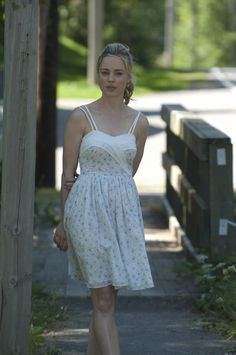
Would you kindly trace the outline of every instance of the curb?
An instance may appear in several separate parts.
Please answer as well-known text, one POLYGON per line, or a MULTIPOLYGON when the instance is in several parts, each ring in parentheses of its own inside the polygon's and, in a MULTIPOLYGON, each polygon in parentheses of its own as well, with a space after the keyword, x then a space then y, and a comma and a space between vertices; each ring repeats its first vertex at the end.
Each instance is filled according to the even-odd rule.
MULTIPOLYGON (((156 207, 158 211, 166 216, 168 222, 168 226, 170 231, 172 235, 176 238, 178 245, 182 246, 186 255, 186 258, 191 261, 194 261, 201 264, 205 261, 204 260, 203 256, 197 253, 192 244, 190 240, 182 228, 176 217, 172 208, 168 200, 164 194, 155 195, 149 196, 150 199, 152 197, 156 204, 156 207)), ((145 198, 149 195, 144 195, 144 199, 145 198)), ((143 198, 142 195, 141 198, 143 198)))

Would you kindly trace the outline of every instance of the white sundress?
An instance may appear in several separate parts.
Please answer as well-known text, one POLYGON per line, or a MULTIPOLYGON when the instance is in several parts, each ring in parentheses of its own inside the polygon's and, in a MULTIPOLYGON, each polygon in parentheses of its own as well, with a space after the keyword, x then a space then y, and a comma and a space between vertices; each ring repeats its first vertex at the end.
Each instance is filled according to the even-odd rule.
POLYGON ((66 201, 64 215, 64 223, 68 238, 68 244, 69 272, 72 278, 83 280, 89 288, 98 288, 112 285, 117 289, 122 287, 132 290, 146 289, 154 286, 149 263, 145 247, 144 231, 142 215, 137 189, 132 176, 133 162, 136 152, 136 142, 134 132, 140 113, 136 117, 128 133, 115 136, 105 133, 99 130, 87 106, 79 107, 85 114, 91 126, 92 130, 83 137, 80 147, 79 161, 80 165, 80 175, 73 186, 66 201))

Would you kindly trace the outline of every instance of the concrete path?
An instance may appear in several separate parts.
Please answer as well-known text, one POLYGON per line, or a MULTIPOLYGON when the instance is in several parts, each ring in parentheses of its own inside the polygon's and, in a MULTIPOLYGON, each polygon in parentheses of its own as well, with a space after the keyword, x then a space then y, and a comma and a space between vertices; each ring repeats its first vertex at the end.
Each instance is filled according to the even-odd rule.
MULTIPOLYGON (((202 314, 196 311, 192 302, 199 292, 192 279, 180 276, 176 271, 185 259, 184 252, 167 228, 165 217, 161 213, 161 204, 160 195, 140 195, 141 204, 144 218, 146 246, 155 286, 153 289, 136 292, 120 290, 118 294, 117 305, 117 321, 119 330, 121 346, 121 355, 158 355, 187 354, 191 355, 204 354, 220 355, 227 354, 226 347, 232 343, 215 334, 204 331, 200 328, 204 321, 202 314)), ((61 350, 63 355, 86 355, 89 321, 92 309, 89 294, 83 284, 74 282, 67 277, 67 259, 66 254, 57 250, 52 243, 52 229, 45 229, 39 228, 34 238, 33 261, 33 280, 43 283, 49 291, 62 297, 68 308, 68 318, 63 322, 59 322, 55 330, 47 334, 47 346, 54 346, 61 350)), ((44 348, 42 354, 46 353, 44 348)))

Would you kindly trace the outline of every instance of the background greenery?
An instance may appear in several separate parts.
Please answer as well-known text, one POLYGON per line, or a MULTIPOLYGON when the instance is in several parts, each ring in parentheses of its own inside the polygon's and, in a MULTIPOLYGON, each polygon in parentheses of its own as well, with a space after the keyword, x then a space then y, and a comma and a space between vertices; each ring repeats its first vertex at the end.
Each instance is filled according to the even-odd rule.
MULTIPOLYGON (((175 0, 174 42, 173 47, 173 62, 171 68, 163 68, 160 64, 163 59, 164 44, 165 0, 128 0, 105 0, 104 27, 104 43, 116 41, 127 43, 131 48, 136 62, 135 71, 137 79, 135 93, 138 94, 152 91, 175 90, 206 85, 206 68, 213 66, 235 66, 236 38, 236 0, 185 0, 175 0)), ((70 98, 87 97, 94 98, 98 96, 99 90, 96 86, 88 86, 86 80, 87 44, 87 0, 72 0, 68 1, 61 1, 59 6, 60 20, 60 37, 58 97, 70 98)))
MULTIPOLYGON (((221 65, 235 65, 236 43, 236 0, 175 0, 174 45, 174 57, 173 66, 184 68, 198 68, 221 65)), ((127 43, 132 49, 134 53, 136 61, 145 68, 155 66, 163 53, 164 47, 164 36, 165 4, 165 0, 125 0, 105 0, 104 33, 104 42, 119 41, 127 43)), ((61 1, 59 8, 61 21, 60 22, 60 33, 87 47, 87 0, 71 0, 69 1, 61 1)))
MULTIPOLYGON (((204 71, 210 66, 234 66, 236 54, 236 0, 175 0, 174 40, 173 45, 173 62, 170 68, 163 69, 160 64, 163 59, 164 44, 165 0, 159 0, 104 0, 104 30, 103 35, 105 43, 115 41, 123 42, 131 46, 136 62, 137 87, 136 94, 149 91, 179 89, 191 87, 194 81, 200 83, 205 81, 204 71), (189 71, 197 72, 196 77, 189 75, 189 71)), ((88 87, 86 80, 87 42, 87 14, 88 0, 60 0, 58 7, 60 20, 59 26, 60 34, 58 97, 97 97, 98 87, 88 87)), ((0 65, 3 65, 4 25, 4 0, 0 0, 0 65)))

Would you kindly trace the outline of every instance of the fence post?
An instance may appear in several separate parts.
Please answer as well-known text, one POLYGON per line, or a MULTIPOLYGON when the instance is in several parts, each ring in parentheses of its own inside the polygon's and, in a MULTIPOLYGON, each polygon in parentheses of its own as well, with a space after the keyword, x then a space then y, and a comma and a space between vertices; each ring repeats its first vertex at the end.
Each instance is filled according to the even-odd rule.
POLYGON ((167 173, 167 185, 166 192, 167 198, 171 204, 178 220, 194 247, 207 249, 213 258, 217 258, 230 255, 236 251, 236 242, 230 224, 222 233, 221 226, 222 222, 232 221, 233 215, 233 192, 232 169, 232 145, 229 137, 192 113, 187 111, 182 105, 162 105, 161 116, 166 123, 167 143, 167 151, 163 156, 163 165, 167 173))
POLYGON ((217 256, 219 254, 226 256, 230 254, 235 248, 235 238, 233 238, 233 230, 226 226, 227 231, 221 235, 220 228, 221 220, 233 220, 233 190, 232 167, 232 144, 223 144, 219 141, 215 140, 209 146, 209 177, 210 199, 210 219, 211 223, 210 228, 211 246, 212 256, 217 256))

